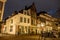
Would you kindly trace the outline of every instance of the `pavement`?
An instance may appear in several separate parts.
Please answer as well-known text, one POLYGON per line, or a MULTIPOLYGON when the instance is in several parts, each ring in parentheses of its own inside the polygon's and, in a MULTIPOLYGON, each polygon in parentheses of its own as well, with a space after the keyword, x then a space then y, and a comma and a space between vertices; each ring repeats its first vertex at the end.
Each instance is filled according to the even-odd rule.
POLYGON ((42 37, 39 35, 12 35, 0 34, 0 40, 60 40, 60 38, 46 38, 42 37))
POLYGON ((37 35, 17 35, 11 36, 13 35, 9 36, 4 36, 0 37, 0 40, 39 40, 39 36, 37 35))
POLYGON ((0 34, 0 38, 2 36, 10 36, 5 34, 0 34))

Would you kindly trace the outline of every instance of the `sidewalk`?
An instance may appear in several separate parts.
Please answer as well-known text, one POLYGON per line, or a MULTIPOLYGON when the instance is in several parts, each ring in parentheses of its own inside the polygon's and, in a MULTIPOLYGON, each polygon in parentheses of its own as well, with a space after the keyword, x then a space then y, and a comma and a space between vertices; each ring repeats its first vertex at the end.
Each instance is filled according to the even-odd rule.
POLYGON ((5 34, 0 33, 0 37, 6 36, 10 36, 11 35, 5 34))

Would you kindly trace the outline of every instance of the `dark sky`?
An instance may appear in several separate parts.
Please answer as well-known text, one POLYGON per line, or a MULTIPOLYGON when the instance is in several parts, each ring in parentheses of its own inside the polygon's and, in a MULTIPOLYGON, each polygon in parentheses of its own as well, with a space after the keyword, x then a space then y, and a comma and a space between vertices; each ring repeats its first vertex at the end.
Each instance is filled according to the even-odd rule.
POLYGON ((24 9, 25 5, 29 6, 34 2, 38 13, 40 10, 44 10, 47 11, 51 14, 55 13, 56 10, 60 7, 59 2, 60 4, 60 0, 7 0, 5 8, 4 17, 5 18, 10 15, 15 11, 21 11, 19 10, 24 9))

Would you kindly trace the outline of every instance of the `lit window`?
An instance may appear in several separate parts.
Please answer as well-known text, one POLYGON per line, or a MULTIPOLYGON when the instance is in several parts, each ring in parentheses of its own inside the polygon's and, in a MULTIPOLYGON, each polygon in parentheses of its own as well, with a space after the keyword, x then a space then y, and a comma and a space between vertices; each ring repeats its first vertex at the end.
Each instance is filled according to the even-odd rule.
POLYGON ((13 23, 13 19, 11 19, 11 23, 13 23))
POLYGON ((20 22, 23 22, 23 18, 21 16, 20 18, 20 22))
POLYGON ((30 33, 30 27, 29 25, 27 31, 28 29, 28 33, 30 33))
POLYGON ((29 24, 29 20, 28 18, 28 22, 29 24))
POLYGON ((34 22, 33 24, 34 21, 32 19, 31 23, 33 26, 34 22))
POLYGON ((26 23, 26 18, 24 18, 24 23, 26 23))
POLYGON ((27 33, 27 25, 25 28, 25 33, 27 33))

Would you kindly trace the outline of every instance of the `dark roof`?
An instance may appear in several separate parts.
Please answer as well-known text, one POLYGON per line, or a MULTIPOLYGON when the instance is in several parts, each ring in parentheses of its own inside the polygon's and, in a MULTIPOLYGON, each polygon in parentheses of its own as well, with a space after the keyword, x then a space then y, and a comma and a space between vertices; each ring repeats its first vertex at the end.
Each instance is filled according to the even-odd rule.
POLYGON ((19 11, 19 13, 23 13, 23 9, 19 11))
POLYGON ((38 13, 37 14, 38 17, 40 14, 47 14, 47 12, 45 11, 41 11, 38 13))
POLYGON ((36 12, 36 10, 35 3, 33 1, 32 5, 28 6, 25 6, 25 10, 32 9, 34 8, 36 12))
POLYGON ((9 16, 6 18, 4 19, 6 20, 11 17, 15 16, 15 15, 19 13, 16 11, 14 11, 12 15, 9 17, 9 16))
POLYGON ((6 21, 9 17, 6 17, 8 18, 5 18, 6 21))
POLYGON ((39 13, 48 13, 46 11, 42 11, 39 13))

